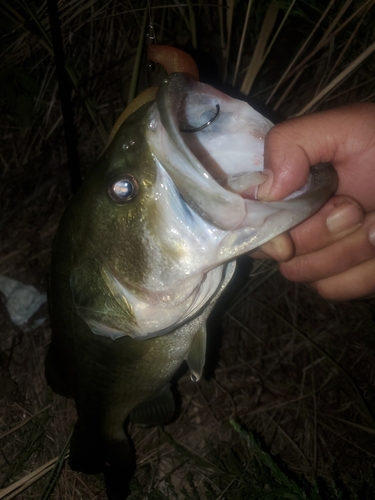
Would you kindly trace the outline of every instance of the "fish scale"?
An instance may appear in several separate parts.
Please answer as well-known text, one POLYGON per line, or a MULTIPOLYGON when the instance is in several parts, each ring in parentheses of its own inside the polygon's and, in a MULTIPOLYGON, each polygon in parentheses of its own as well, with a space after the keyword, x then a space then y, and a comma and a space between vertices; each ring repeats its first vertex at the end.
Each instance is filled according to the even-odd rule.
POLYGON ((185 360, 190 368, 192 380, 199 381, 204 367, 206 348, 206 321, 216 302, 231 280, 235 267, 235 258, 256 248, 314 213, 332 195, 336 185, 335 170, 329 165, 314 166, 305 187, 291 199, 268 203, 241 196, 241 178, 246 192, 252 182, 262 182, 264 136, 272 124, 246 104, 231 98, 185 74, 174 72, 162 83, 154 101, 140 102, 142 106, 120 119, 106 149, 86 177, 64 212, 55 237, 52 252, 49 298, 52 338, 46 361, 46 377, 53 390, 75 400, 78 417, 71 443, 70 464, 74 470, 104 474, 108 498, 114 500, 126 498, 129 492, 129 481, 135 469, 135 453, 126 431, 127 420, 144 425, 162 425, 174 418, 174 400, 169 386, 171 379, 185 360), (219 110, 214 119, 188 133, 183 132, 186 122, 180 125, 180 115, 186 116, 193 129, 204 115, 205 106, 219 110), (217 176, 219 170, 227 183, 217 176))

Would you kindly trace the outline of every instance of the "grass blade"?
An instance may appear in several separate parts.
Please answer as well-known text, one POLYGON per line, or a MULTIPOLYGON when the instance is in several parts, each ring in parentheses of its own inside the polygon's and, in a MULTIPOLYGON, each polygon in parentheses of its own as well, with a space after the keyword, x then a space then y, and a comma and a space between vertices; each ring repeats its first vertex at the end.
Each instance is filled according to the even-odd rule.
POLYGON ((249 94, 255 79, 263 63, 266 52, 266 45, 276 22, 277 16, 280 8, 276 2, 272 2, 269 6, 266 13, 250 64, 247 69, 240 91, 245 95, 249 94))
POLYGON ((300 116, 307 113, 316 104, 326 96, 330 92, 341 84, 348 76, 352 72, 368 57, 375 51, 375 42, 373 42, 366 50, 351 63, 335 78, 315 97, 299 112, 293 116, 300 116))

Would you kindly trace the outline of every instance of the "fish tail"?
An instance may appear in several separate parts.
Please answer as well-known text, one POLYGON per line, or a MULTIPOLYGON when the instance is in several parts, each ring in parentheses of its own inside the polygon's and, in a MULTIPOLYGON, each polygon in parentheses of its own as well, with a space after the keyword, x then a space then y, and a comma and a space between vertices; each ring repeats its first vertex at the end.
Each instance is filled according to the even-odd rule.
POLYGON ((125 500, 130 493, 130 481, 135 471, 136 466, 135 457, 129 441, 126 436, 126 442, 111 441, 106 443, 106 456, 107 458, 103 472, 104 476, 108 500, 125 500), (129 457, 129 453, 131 453, 131 458, 129 457))
POLYGON ((78 420, 74 430, 71 442, 69 464, 72 469, 82 472, 92 474, 103 473, 105 481, 108 499, 111 500, 122 500, 126 499, 130 492, 129 483, 135 471, 135 454, 132 444, 124 432, 123 438, 118 440, 112 439, 98 438, 97 433, 85 429, 78 420))

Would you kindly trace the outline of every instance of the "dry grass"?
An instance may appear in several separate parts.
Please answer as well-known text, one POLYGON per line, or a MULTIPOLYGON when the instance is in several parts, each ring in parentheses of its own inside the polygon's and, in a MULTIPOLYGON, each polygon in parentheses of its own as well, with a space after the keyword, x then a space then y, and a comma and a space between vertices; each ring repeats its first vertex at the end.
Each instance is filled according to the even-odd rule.
MULTIPOLYGON (((233 427, 230 418, 262 437, 265 446, 293 472, 308 479, 321 478, 327 485, 334 480, 346 498, 372 498, 374 453, 374 303, 328 304, 306 288, 288 283, 266 266, 253 271, 234 304, 212 329, 207 377, 195 385, 186 374, 176 382, 181 396, 181 409, 176 421, 163 429, 130 429, 137 449, 138 470, 133 481, 133 499, 196 498, 250 498, 249 485, 255 489, 253 470, 266 481, 258 462, 252 460, 246 436, 233 427)), ((166 3, 154 1, 150 10, 158 41, 182 46, 198 44, 230 82, 236 71, 240 85, 251 72, 251 94, 285 116, 374 97, 373 1, 315 2, 278 4, 272 27, 266 14, 269 2, 166 3), (259 40, 256 59, 251 59, 259 40)), ((1 108, 0 273, 47 290, 49 250, 60 215, 70 195, 64 140, 45 1, 0 2, 1 38, 0 104, 1 108)), ((54 483, 53 460, 65 456, 65 446, 75 420, 74 403, 51 393, 44 380, 44 359, 50 336, 48 321, 33 332, 24 333, 11 324, 3 305, 0 312, 0 450, 1 498, 48 499, 50 485, 54 483)), ((137 52, 145 13, 143 1, 108 2, 59 1, 69 77, 72 83, 81 167, 85 173, 100 152, 112 124, 126 105, 132 82, 138 82, 138 91, 147 86, 145 52, 137 52), (138 53, 139 74, 132 73, 138 53)), ((62 461, 63 468, 50 499, 105 499, 102 479, 75 473, 62 461)), ((335 488, 322 487, 327 498, 336 498, 335 488)))

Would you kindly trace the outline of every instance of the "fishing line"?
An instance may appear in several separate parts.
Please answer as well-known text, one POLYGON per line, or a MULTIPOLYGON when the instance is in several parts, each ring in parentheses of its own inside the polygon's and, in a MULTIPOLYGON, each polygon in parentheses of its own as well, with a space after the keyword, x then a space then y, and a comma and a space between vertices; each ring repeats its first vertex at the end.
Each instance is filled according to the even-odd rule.
MULTIPOLYGON (((149 0, 147 6, 149 18, 148 30, 145 37, 146 39, 146 44, 147 50, 153 45, 157 44, 156 34, 155 32, 153 20, 151 13, 151 9, 150 0, 149 0)), ((152 88, 152 71, 154 68, 156 63, 149 60, 147 64, 147 68, 146 69, 148 86, 152 88)))

